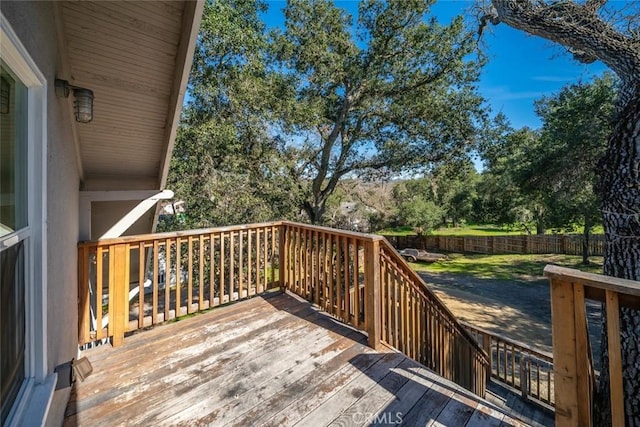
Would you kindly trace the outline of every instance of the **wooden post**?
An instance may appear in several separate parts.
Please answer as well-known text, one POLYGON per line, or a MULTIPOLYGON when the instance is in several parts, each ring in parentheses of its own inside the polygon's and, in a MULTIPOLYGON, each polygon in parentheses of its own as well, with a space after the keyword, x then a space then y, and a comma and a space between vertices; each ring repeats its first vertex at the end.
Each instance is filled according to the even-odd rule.
POLYGON ((623 386, 621 352, 619 312, 619 305, 618 296, 617 292, 606 289, 606 307, 607 325, 608 347, 610 382, 610 396, 612 419, 612 425, 617 426, 621 426, 625 424, 624 413, 624 405, 623 386))
MULTIPOLYGON (((90 304, 89 281, 89 250, 85 245, 78 249, 78 318, 78 330, 79 344, 83 344, 89 341, 90 335, 90 304)), ((101 305, 101 301, 96 302, 97 310, 102 310, 101 305)), ((101 331, 101 325, 96 326, 97 331, 101 331)), ((96 250, 96 258, 100 252, 96 250)))
POLYGON ((576 336, 587 331, 577 331, 575 320, 576 310, 574 287, 572 283, 551 278, 551 285, 552 338, 554 361, 555 393, 555 422, 557 427, 582 425, 579 421, 585 417, 580 415, 580 408, 585 408, 590 402, 580 402, 580 398, 584 399, 584 394, 579 392, 579 372, 578 359, 576 355, 578 348, 576 336))
POLYGON ((528 382, 529 376, 529 368, 527 363, 528 359, 527 357, 521 356, 520 361, 520 372, 519 370, 520 378, 520 382, 521 394, 522 398, 526 400, 528 395, 529 386, 528 382))
MULTIPOLYGON (((286 282, 285 280, 288 269, 288 264, 287 255, 289 252, 286 243, 286 235, 287 225, 281 224, 278 228, 279 259, 279 285, 281 293, 286 291, 286 282)), ((249 269, 251 268, 249 265, 249 269)))
POLYGON ((365 318, 367 326, 368 338, 368 345, 375 350, 382 348, 380 340, 381 334, 381 291, 380 268, 380 244, 378 240, 373 241, 367 241, 365 244, 365 296, 366 300, 365 309, 365 318))
POLYGON ((127 313, 125 313, 125 303, 128 299, 129 265, 129 252, 127 244, 118 244, 110 246, 109 250, 110 264, 109 286, 110 298, 110 316, 109 323, 112 334, 112 346, 115 347, 122 345, 124 339, 125 323, 128 319, 127 313))
POLYGON ((577 378, 578 388, 577 392, 578 402, 578 422, 580 426, 586 426, 591 425, 592 419, 592 396, 591 371, 592 367, 590 355, 591 351, 589 341, 584 286, 580 283, 573 283, 574 301, 574 319, 576 331, 575 352, 577 372, 577 378))

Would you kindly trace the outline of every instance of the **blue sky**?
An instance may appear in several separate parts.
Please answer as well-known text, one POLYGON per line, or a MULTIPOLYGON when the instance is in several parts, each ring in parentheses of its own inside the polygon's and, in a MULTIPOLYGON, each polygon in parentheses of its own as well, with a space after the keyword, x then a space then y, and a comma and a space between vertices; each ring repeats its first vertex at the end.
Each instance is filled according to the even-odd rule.
MULTIPOLYGON (((485 52, 490 60, 485 66, 479 84, 479 91, 488 102, 494 113, 503 112, 515 128, 526 126, 538 128, 541 124, 534 111, 533 101, 543 96, 557 93, 563 86, 580 81, 589 81, 607 69, 605 65, 599 62, 587 65, 581 64, 574 60, 562 48, 540 38, 528 36, 523 32, 512 29, 504 24, 492 27, 484 34, 485 52)), ((474 4, 470 1, 454 0, 438 0, 432 8, 432 13, 443 23, 448 23, 452 17, 461 14, 465 15, 468 8, 474 4)), ((282 8, 287 4, 283 1, 268 1, 269 11, 263 16, 268 27, 283 26, 282 8)), ((338 1, 337 5, 345 8, 354 13, 357 9, 357 1, 338 1)), ((469 15, 469 20, 475 19, 469 15)))

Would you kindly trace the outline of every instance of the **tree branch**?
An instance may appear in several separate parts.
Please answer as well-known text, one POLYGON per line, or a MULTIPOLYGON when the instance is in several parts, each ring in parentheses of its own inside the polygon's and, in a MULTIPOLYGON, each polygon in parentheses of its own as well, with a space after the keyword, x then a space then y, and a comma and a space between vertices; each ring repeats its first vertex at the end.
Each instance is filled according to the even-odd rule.
POLYGON ((640 42, 617 31, 597 15, 597 12, 607 0, 591 0, 584 6, 568 1, 547 4, 533 0, 492 0, 493 11, 487 15, 492 23, 502 22, 533 35, 539 36, 562 45, 571 51, 578 60, 591 61, 595 58, 599 59, 607 65, 625 82, 638 79, 638 70, 640 70, 640 42))

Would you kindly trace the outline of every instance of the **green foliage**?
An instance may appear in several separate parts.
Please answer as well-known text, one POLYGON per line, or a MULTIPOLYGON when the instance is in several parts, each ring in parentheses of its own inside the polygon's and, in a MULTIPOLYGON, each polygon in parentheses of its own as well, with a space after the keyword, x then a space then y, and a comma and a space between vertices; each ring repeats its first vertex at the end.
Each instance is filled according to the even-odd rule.
POLYGON ((596 180, 596 165, 606 150, 608 137, 612 130, 611 124, 614 114, 614 106, 616 94, 616 82, 612 75, 606 74, 589 84, 582 83, 568 86, 555 96, 544 98, 536 103, 537 112, 544 122, 541 132, 539 148, 530 168, 523 173, 522 180, 526 189, 545 189, 549 208, 549 222, 556 227, 570 228, 576 222, 582 223, 588 230, 600 221, 600 198, 595 190, 596 180))
POLYGON ((480 63, 473 59, 476 35, 464 29, 461 17, 445 27, 427 17, 431 1, 386 1, 368 0, 360 3, 357 21, 330 1, 290 0, 285 9, 285 31, 273 33, 273 53, 279 67, 294 84, 295 98, 282 103, 288 108, 281 125, 293 142, 290 155, 299 160, 292 174, 298 178, 304 201, 302 205, 312 222, 321 221, 327 207, 327 201, 342 177, 395 171, 462 156, 479 131, 478 126, 484 122, 484 111, 473 84, 477 80, 480 63))
MULTIPOLYGON (((544 98, 536 102, 536 109, 543 122, 542 128, 536 133, 527 129, 507 132, 493 144, 485 148, 484 154, 489 167, 478 186, 478 192, 481 196, 476 203, 476 212, 481 213, 476 219, 498 223, 520 222, 525 225, 529 222, 535 222, 537 234, 544 233, 546 228, 571 232, 580 224, 587 238, 592 229, 600 222, 600 210, 601 200, 595 190, 597 180, 596 165, 605 152, 614 112, 616 82, 612 75, 606 74, 590 83, 580 83, 567 86, 554 96, 544 98)), ((587 245, 585 245, 584 262, 588 262, 587 245)))
POLYGON ((477 187, 478 198, 476 199, 473 220, 479 222, 483 222, 499 224, 517 224, 524 225, 533 221, 538 224, 538 232, 544 233, 544 222, 545 206, 540 200, 541 195, 533 191, 526 193, 522 187, 522 170, 530 168, 531 162, 535 157, 535 151, 539 143, 538 132, 525 128, 518 130, 506 130, 505 134, 495 140, 493 145, 485 147, 484 157, 487 166, 477 187))
POLYGON ((416 198, 407 200, 401 203, 399 207, 399 218, 402 223, 413 227, 416 234, 424 234, 428 233, 434 229, 440 224, 443 214, 443 210, 432 201, 417 197, 416 198))

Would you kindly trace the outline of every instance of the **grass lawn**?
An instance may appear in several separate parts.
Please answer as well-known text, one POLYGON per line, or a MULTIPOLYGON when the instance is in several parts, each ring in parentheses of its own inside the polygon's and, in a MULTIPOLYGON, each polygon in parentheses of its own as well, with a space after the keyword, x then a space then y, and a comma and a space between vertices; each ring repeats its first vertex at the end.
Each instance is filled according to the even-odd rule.
POLYGON ((591 264, 587 267, 581 264, 582 260, 581 256, 550 254, 500 255, 473 255, 449 254, 449 259, 432 263, 409 263, 415 270, 425 272, 463 274, 481 278, 489 278, 509 280, 526 279, 542 276, 544 267, 549 263, 593 273, 602 273, 603 257, 590 257, 591 264))

